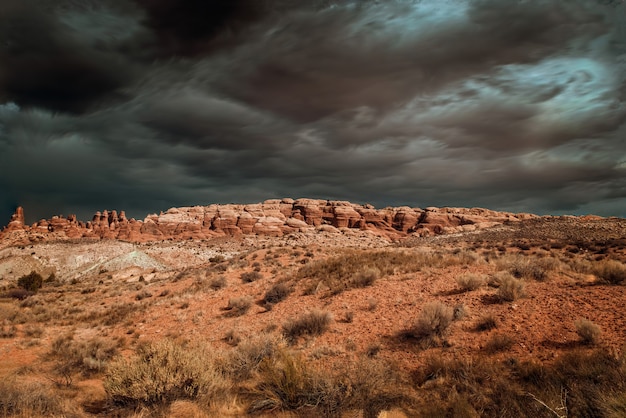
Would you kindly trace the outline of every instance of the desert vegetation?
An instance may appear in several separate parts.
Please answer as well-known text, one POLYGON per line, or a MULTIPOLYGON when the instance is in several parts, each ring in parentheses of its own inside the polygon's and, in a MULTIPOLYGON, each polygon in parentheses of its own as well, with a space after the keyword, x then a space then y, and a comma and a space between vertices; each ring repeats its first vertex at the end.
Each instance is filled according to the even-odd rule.
MULTIPOLYGON (((149 254, 165 267, 145 266, 116 267, 114 263, 95 262, 78 274, 69 274, 61 264, 40 271, 21 265, 34 251, 43 261, 59 248, 64 262, 82 254, 80 244, 37 244, 0 250, 0 407, 1 417, 71 416, 76 417, 271 417, 377 417, 384 411, 395 417, 623 417, 626 410, 626 319, 619 308, 626 302, 626 241, 616 236, 597 236, 576 232, 570 224, 555 229, 548 223, 464 235, 419 237, 397 242, 364 241, 350 247, 355 238, 318 243, 328 235, 279 238, 246 237, 226 240, 137 244, 131 251, 149 254)), ((111 252, 119 243, 98 242, 111 252)))

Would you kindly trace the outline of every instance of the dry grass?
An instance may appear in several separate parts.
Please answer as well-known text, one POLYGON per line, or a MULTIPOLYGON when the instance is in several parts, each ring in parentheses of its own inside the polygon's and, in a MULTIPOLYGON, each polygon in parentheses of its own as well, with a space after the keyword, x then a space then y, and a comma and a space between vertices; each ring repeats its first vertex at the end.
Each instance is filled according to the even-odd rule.
POLYGON ((598 261, 593 264, 593 273, 599 278, 611 284, 620 284, 626 280, 626 265, 618 261, 614 260, 601 260, 603 261, 598 261))
POLYGON ((476 290, 483 286, 486 282, 485 275, 479 274, 466 273, 456 277, 456 282, 458 286, 461 291, 466 292, 476 290))
POLYGON ((381 277, 392 274, 417 272, 425 268, 441 268, 449 266, 462 264, 469 265, 477 261, 476 255, 463 252, 456 253, 430 252, 419 250, 405 251, 391 250, 380 250, 376 251, 348 251, 341 255, 308 263, 298 271, 297 278, 308 280, 307 293, 313 293, 321 283, 327 286, 330 290, 331 295, 335 295, 347 290, 371 285, 381 277))
POLYGON ((482 316, 477 322, 473 328, 477 331, 486 331, 491 330, 495 328, 497 328, 497 320, 495 316, 490 314, 489 314, 482 316))
POLYGON ((233 317, 241 316, 248 312, 253 303, 253 299, 249 296, 242 296, 229 299, 228 305, 223 309, 227 311, 226 316, 233 317))
POLYGON ((501 301, 511 302, 514 301, 525 296, 525 284, 522 280, 511 277, 507 277, 503 277, 497 292, 497 295, 501 301))
POLYGON ((284 283, 275 283, 265 294, 263 300, 264 303, 269 304, 275 304, 284 300, 288 297, 292 290, 289 286, 284 283))
POLYGON ((422 310, 420 314, 411 326, 402 331, 400 335, 403 338, 413 339, 430 344, 436 343, 438 339, 444 337, 453 321, 454 317, 454 309, 440 302, 432 302, 423 306, 422 310))
POLYGON ((0 416, 5 417, 56 417, 65 416, 63 407, 58 396, 56 396, 50 388, 40 383, 29 383, 19 382, 14 379, 2 379, 0 382, 0 416))
POLYGON ((596 324, 589 320, 585 319, 580 319, 575 322, 576 331, 582 343, 587 345, 591 345, 595 344, 600 341, 601 332, 601 328, 596 324))
POLYGON ((283 326, 283 334, 288 341, 293 342, 302 336, 314 336, 322 334, 328 330, 332 321, 332 316, 328 311, 314 310, 300 316, 300 317, 287 321, 283 326))

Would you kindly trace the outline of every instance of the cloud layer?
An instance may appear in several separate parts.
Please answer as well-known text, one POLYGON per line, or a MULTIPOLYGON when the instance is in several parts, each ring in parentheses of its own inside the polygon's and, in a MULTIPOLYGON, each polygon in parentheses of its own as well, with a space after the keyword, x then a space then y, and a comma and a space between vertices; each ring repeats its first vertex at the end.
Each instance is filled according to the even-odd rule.
POLYGON ((505 2, 499 0, 315 2, 273 1, 71 0, 34 2, 11 0, 0 5, 0 63, 0 144, 0 215, 7 219, 15 205, 24 205, 30 219, 71 212, 87 219, 95 209, 122 208, 134 216, 182 205, 254 201, 283 196, 343 199, 383 205, 444 206, 475 206, 542 213, 592 213, 626 216, 626 4, 596 0, 505 2))

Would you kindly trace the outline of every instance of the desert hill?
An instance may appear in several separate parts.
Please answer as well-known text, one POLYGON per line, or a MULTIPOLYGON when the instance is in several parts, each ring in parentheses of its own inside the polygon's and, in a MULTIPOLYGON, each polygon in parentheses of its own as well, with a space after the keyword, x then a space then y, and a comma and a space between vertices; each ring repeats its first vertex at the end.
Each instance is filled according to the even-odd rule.
POLYGON ((384 417, 621 417, 626 409, 626 312, 626 220, 617 218, 541 216, 459 208, 375 208, 343 202, 287 198, 251 205, 217 205, 172 209, 137 222, 111 210, 97 214, 89 223, 59 216, 27 226, 20 208, 0 236, 0 416, 156 417, 384 417))

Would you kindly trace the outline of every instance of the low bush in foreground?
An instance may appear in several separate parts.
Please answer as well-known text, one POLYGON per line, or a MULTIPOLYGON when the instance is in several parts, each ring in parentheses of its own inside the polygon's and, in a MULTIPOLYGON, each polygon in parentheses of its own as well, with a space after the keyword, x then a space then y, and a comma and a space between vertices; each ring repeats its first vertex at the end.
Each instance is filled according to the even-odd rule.
POLYGON ((626 280, 626 265, 618 261, 614 260, 603 260, 594 263, 593 268, 593 273, 599 278, 606 281, 611 284, 620 284, 626 280))
POLYGON ((225 390, 227 386, 226 381, 214 365, 214 358, 205 348, 197 347, 185 347, 168 339, 144 345, 139 348, 136 355, 127 360, 122 358, 118 359, 110 364, 107 375, 104 381, 104 388, 110 398, 117 404, 134 406, 141 405, 150 406, 168 404, 177 400, 186 399, 208 402, 212 399, 219 397, 221 392, 225 390))
POLYGON ((40 383, 26 383, 18 382, 13 379, 2 379, 0 382, 0 416, 5 417, 44 417, 65 416, 62 406, 58 397, 47 387, 40 383))

